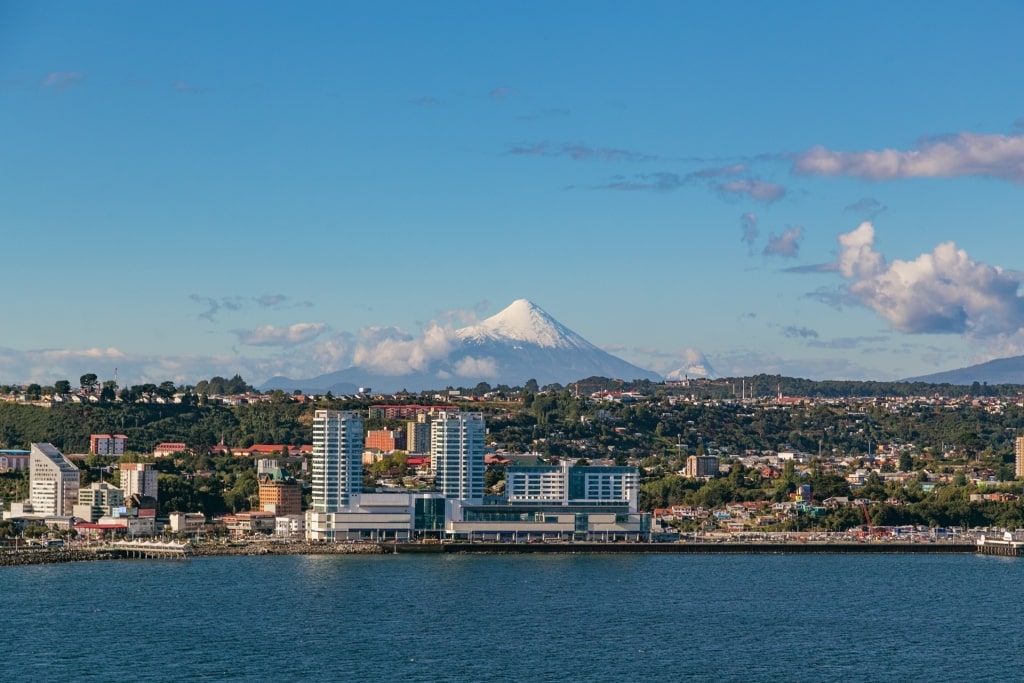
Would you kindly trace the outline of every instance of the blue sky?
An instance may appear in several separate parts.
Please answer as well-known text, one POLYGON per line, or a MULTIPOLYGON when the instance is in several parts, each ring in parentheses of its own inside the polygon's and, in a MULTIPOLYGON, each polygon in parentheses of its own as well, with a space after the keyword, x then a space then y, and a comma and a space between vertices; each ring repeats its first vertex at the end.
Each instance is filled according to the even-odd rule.
POLYGON ((765 372, 816 378, 894 379, 1024 352, 1024 303, 1018 291, 1024 265, 1017 245, 1024 184, 1024 91, 1019 88, 1024 7, 1014 2, 694 3, 258 3, 0 2, 0 211, 4 272, 0 382, 73 380, 86 371, 132 383, 239 374, 257 384, 276 374, 308 378, 378 354, 420 353, 430 340, 526 297, 598 346, 664 374, 704 357, 721 376, 765 372))

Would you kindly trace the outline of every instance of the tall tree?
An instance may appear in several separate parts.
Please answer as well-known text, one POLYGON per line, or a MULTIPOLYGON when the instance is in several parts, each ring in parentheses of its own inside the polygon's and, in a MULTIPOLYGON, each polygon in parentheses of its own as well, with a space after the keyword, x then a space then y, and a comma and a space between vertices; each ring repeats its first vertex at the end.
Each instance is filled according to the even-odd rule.
POLYGON ((89 373, 81 375, 80 379, 80 385, 83 391, 91 393, 97 385, 98 376, 94 373, 89 373))

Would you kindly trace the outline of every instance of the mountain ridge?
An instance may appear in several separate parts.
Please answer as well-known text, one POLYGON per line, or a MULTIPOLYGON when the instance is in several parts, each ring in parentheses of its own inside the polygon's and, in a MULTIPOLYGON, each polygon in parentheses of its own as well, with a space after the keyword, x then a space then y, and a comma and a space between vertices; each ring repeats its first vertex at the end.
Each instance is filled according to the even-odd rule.
POLYGON ((902 381, 934 383, 938 384, 945 383, 957 385, 969 385, 975 382, 994 384, 1024 384, 1024 355, 1020 355, 992 360, 978 364, 918 377, 908 378, 902 381))

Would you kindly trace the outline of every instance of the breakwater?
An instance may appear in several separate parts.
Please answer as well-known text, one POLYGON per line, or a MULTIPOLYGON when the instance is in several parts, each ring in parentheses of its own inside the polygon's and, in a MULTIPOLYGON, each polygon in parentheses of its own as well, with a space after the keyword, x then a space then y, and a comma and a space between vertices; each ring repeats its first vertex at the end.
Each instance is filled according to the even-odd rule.
POLYGON ((377 543, 313 543, 301 541, 284 543, 276 542, 238 543, 204 543, 191 545, 191 556, 215 556, 238 555, 250 556, 263 555, 323 555, 346 554, 382 554, 386 551, 377 543))
POLYGON ((595 543, 455 543, 421 544, 412 543, 382 544, 384 552, 404 554, 433 553, 496 554, 590 553, 597 554, 631 553, 638 554, 961 554, 978 552, 976 545, 969 543, 908 543, 886 542, 815 543, 811 542, 768 543, 595 543))

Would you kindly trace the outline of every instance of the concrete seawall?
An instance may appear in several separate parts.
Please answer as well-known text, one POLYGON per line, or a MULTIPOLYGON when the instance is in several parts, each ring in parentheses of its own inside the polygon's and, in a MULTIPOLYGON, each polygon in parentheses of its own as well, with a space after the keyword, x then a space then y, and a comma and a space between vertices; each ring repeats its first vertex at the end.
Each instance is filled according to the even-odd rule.
POLYGON ((510 544, 485 543, 403 544, 391 545, 383 543, 382 548, 387 552, 410 553, 514 554, 573 553, 616 554, 626 553, 641 554, 958 554, 973 553, 977 551, 975 544, 955 543, 896 543, 892 542, 842 543, 607 543, 585 543, 532 543, 510 544))

